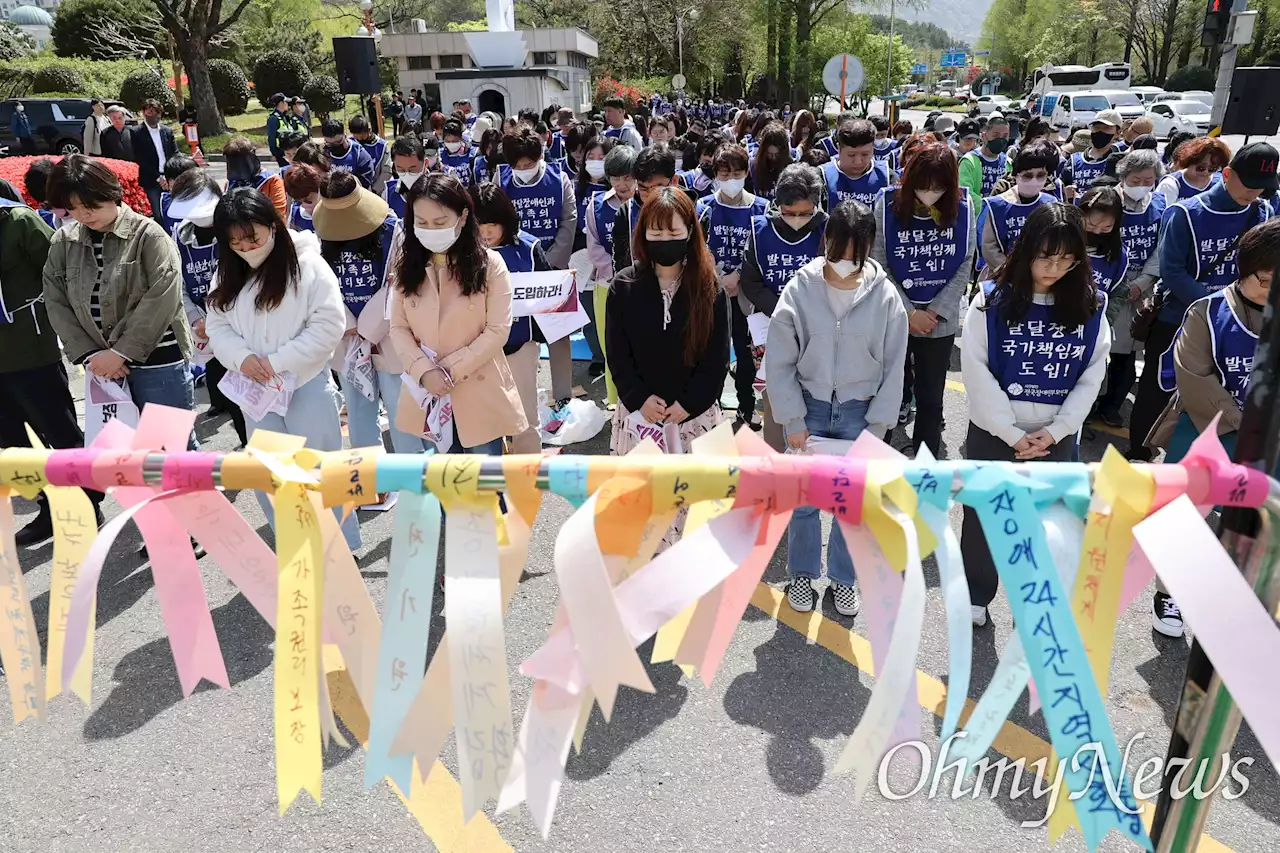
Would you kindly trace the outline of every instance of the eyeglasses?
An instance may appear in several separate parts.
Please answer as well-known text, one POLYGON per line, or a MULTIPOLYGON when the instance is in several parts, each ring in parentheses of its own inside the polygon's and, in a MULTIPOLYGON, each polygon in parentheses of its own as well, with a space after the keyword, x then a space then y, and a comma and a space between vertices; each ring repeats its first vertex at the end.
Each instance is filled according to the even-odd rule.
POLYGON ((1054 256, 1039 256, 1033 259, 1033 263, 1056 272, 1060 270, 1065 273, 1077 266, 1078 262, 1073 256, 1059 255, 1054 256))
POLYGON ((664 183, 660 184, 639 184, 638 187, 641 192, 654 192, 670 186, 670 183, 664 183))

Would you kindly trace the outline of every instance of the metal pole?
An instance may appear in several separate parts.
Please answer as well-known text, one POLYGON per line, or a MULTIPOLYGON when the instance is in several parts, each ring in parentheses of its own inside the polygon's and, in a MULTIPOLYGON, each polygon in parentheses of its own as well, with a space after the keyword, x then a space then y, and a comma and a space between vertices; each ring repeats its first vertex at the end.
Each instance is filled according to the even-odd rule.
POLYGON ((892 79, 893 57, 893 43, 895 26, 896 0, 891 0, 889 40, 888 45, 888 54, 886 78, 885 91, 885 97, 888 98, 892 93, 891 87, 892 79))
POLYGON ((683 13, 677 14, 676 26, 678 45, 678 51, 679 73, 683 77, 683 51, 682 47, 683 29, 683 13))
MULTIPOLYGON (((1232 78, 1236 65, 1238 45, 1228 43, 1223 45, 1214 94, 1211 121, 1212 128, 1220 128, 1227 108, 1232 78)), ((1232 7, 1232 19, 1228 26, 1228 35, 1234 28, 1234 24, 1239 14, 1247 11, 1247 0, 1234 0, 1232 7)))

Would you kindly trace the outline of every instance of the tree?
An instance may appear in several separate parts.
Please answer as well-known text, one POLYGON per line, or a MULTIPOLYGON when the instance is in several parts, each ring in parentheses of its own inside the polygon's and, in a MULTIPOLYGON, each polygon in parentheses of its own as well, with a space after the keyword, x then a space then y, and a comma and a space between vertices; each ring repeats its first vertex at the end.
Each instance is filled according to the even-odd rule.
POLYGON ((65 57, 86 57, 92 59, 148 58, 167 54, 167 41, 160 18, 149 0, 67 0, 60 5, 50 32, 56 54, 65 57))
POLYGON ((16 58, 23 57, 35 52, 37 48, 36 42, 16 25, 8 21, 1 21, 0 26, 0 56, 16 58))
POLYGON ((260 104, 265 107, 271 107, 269 100, 276 92, 290 96, 301 94, 311 76, 310 72, 301 56, 283 50, 274 50, 263 54, 259 57, 252 70, 255 93, 260 104))
POLYGON ((172 89, 168 86, 167 81, 152 69, 144 69, 129 75, 122 83, 119 98, 127 108, 136 112, 140 111, 145 100, 154 99, 161 103, 164 115, 176 116, 176 100, 172 89))
POLYGON ((31 90, 33 94, 49 93, 53 92, 64 93, 74 93, 83 92, 87 86, 83 75, 76 69, 67 65, 55 64, 46 66, 37 71, 32 81, 31 90))
POLYGON ((211 78, 218 108, 225 115, 239 115, 244 113, 252 93, 245 72, 236 64, 224 59, 211 59, 209 65, 211 78))
POLYGON ((251 68, 259 57, 268 51, 283 50, 299 55, 313 74, 333 68, 332 52, 327 49, 327 41, 315 26, 299 25, 300 21, 315 21, 321 15, 334 8, 315 0, 253 0, 229 34, 228 45, 215 53, 221 58, 228 59, 243 68, 251 68))
POLYGON ((343 108, 345 99, 341 92, 338 81, 333 77, 325 75, 319 75, 310 78, 305 85, 303 93, 309 106, 321 120, 326 119, 331 113, 339 111, 343 108))
POLYGON ((200 136, 218 135, 225 130, 218 108, 209 69, 210 49, 225 40, 226 33, 238 20, 252 0, 231 0, 235 4, 229 13, 225 13, 223 0, 151 0, 164 25, 177 46, 188 77, 192 100, 196 114, 200 136))

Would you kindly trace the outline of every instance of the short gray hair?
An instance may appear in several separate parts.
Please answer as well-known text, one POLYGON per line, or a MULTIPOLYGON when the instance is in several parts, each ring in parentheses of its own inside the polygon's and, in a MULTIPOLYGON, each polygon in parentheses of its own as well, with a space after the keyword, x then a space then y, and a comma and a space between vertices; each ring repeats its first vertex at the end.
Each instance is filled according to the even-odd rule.
POLYGON ((810 201, 816 206, 821 206, 822 197, 826 190, 825 180, 821 171, 814 167, 799 163, 794 163, 784 168, 778 178, 775 187, 775 202, 780 207, 806 200, 810 201))
POLYGON ((109 114, 122 113, 126 113, 125 108, 117 104, 107 107, 106 112, 109 114))
POLYGON ((1119 179, 1123 180, 1131 174, 1152 169, 1158 181, 1163 175, 1164 170, 1160 155, 1153 149, 1134 149, 1129 152, 1117 163, 1116 172, 1119 179))
POLYGON ((623 177, 633 175, 637 156, 635 149, 625 145, 617 145, 606 155, 604 161, 605 175, 610 178, 617 177, 623 177))

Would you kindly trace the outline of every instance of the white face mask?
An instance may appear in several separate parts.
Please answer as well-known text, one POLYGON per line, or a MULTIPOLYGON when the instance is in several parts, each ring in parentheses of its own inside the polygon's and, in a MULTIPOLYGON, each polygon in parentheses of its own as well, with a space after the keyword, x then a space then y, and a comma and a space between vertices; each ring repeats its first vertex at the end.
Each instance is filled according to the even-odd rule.
POLYGON ((745 184, 745 179, 733 179, 719 180, 717 179, 715 183, 718 191, 728 198, 735 198, 742 194, 745 184))
POLYGON ((1044 182, 1036 178, 1031 179, 1017 179, 1016 184, 1016 190, 1019 195, 1024 198, 1038 197, 1044 186, 1044 182))
POLYGON ((846 278, 853 274, 861 266, 852 260, 848 260, 832 261, 828 260, 828 263, 839 277, 846 278))
POLYGON ((424 228, 415 226, 413 230, 416 237, 422 246, 433 253, 444 253, 458 240, 459 233, 456 227, 446 228, 424 228))
POLYGON ((530 169, 513 169, 513 174, 517 179, 523 183, 527 183, 533 180, 538 175, 539 167, 536 166, 530 169))
POLYGON ((781 216, 783 222, 792 229, 798 231, 803 229, 813 220, 813 214, 798 216, 781 216))
POLYGON ((1128 198, 1136 202, 1140 202, 1146 199, 1152 193, 1153 188, 1149 186, 1131 186, 1125 185, 1122 190, 1128 198))
POLYGON ((589 177, 596 179, 603 177, 605 173, 605 166, 603 160, 587 160, 585 164, 585 169, 589 177))
POLYGON ((402 191, 407 192, 422 176, 424 172, 401 172, 398 177, 399 187, 402 191))
POLYGON ((434 166, 439 157, 438 150, 427 150, 425 157, 425 161, 428 166, 434 166))
POLYGON ((463 148, 463 143, 460 141, 456 142, 446 142, 445 145, 446 149, 452 154, 458 154, 463 148))
POLYGON ((273 251, 275 240, 274 228, 264 244, 256 248, 244 251, 239 250, 235 250, 238 255, 253 269, 258 269, 265 261, 273 251))
POLYGON ((299 208, 299 213, 302 219, 310 222, 313 218, 313 211, 310 211, 300 205, 299 208))
POLYGON ((945 193, 945 191, 937 190, 920 190, 916 191, 916 199, 926 207, 933 207, 941 198, 945 193))

